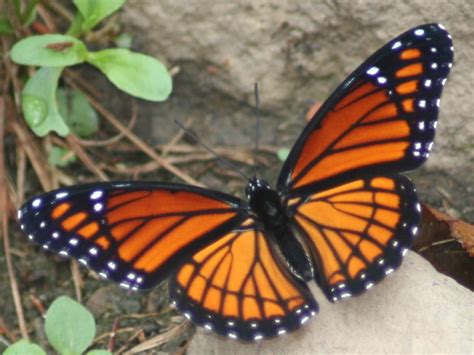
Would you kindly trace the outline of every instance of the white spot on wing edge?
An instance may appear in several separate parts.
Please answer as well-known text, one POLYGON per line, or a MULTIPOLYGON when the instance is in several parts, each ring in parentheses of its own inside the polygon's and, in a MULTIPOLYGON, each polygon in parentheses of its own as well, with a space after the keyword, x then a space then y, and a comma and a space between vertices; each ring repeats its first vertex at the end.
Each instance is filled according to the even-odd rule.
POLYGON ((379 72, 379 68, 374 66, 370 68, 365 72, 370 75, 374 75, 378 73, 379 72))
POLYGON ((401 47, 402 43, 399 41, 398 41, 394 43, 391 48, 393 49, 397 49, 397 48, 401 47))
POLYGON ((94 200, 98 199, 99 198, 103 195, 103 191, 99 190, 95 190, 97 191, 92 192, 90 196, 91 199, 94 200))
POLYGON ((416 29, 414 32, 415 35, 418 36, 423 36, 425 34, 425 30, 423 29, 416 29))
POLYGON ((42 202, 40 198, 36 198, 36 199, 32 201, 32 205, 34 208, 38 208, 41 204, 41 202, 42 202))
POLYGON ((67 196, 68 196, 68 192, 66 192, 62 191, 64 192, 59 192, 55 195, 56 197, 56 199, 61 199, 67 196))

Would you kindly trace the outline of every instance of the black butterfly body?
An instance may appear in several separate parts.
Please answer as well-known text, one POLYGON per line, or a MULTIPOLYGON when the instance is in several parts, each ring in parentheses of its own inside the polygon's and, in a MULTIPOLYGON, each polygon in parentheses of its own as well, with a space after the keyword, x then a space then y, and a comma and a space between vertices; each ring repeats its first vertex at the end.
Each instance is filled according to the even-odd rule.
POLYGON ((310 121, 297 140, 281 170, 275 191, 267 183, 255 177, 250 180, 246 190, 247 202, 223 193, 186 185, 144 182, 113 182, 62 188, 30 199, 19 211, 19 220, 28 237, 48 249, 71 256, 127 289, 148 289, 169 277, 170 295, 177 308, 196 324, 232 339, 257 340, 284 334, 298 328, 318 311, 318 306, 305 283, 314 278, 328 299, 332 302, 364 292, 397 268, 416 234, 420 217, 420 207, 412 182, 398 173, 419 167, 427 158, 434 139, 440 96, 453 61, 451 37, 440 24, 426 24, 410 30, 389 42, 368 59, 340 85, 310 121))

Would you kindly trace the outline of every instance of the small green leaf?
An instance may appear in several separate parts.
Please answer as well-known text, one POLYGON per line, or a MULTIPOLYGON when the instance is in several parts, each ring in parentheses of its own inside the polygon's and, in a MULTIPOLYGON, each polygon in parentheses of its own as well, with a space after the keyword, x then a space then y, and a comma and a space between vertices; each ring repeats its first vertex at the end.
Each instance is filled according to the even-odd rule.
POLYGON ((86 353, 86 355, 112 355, 112 353, 108 351, 104 350, 91 350, 86 353))
POLYGON ((76 12, 74 17, 70 25, 70 26, 66 32, 66 35, 75 36, 73 37, 78 37, 80 36, 82 32, 83 16, 78 12, 76 12))
POLYGON ((65 296, 61 296, 54 301, 49 308, 46 315, 45 326, 46 335, 51 345, 61 354, 82 354, 92 342, 95 335, 96 329, 94 318, 86 308, 70 298, 65 296))
POLYGON ((154 58, 138 53, 132 52, 126 49, 107 49, 96 52, 90 52, 87 59, 89 63, 97 67, 120 89, 134 96, 153 101, 165 101, 171 92, 172 86, 172 82, 171 77, 164 65, 154 58))
POLYGON ((282 148, 277 151, 277 156, 280 161, 285 161, 287 158, 290 152, 290 149, 288 148, 282 148))
POLYGON ((77 90, 67 90, 59 89, 57 92, 57 98, 59 113, 73 133, 82 138, 88 138, 97 132, 99 123, 98 116, 95 110, 91 106, 83 93, 77 90))
POLYGON ((130 48, 132 45, 133 40, 133 36, 131 34, 127 33, 121 33, 115 38, 115 42, 118 47, 123 48, 130 49, 130 48))
POLYGON ((55 94, 59 78, 63 69, 62 67, 55 68, 47 67, 42 67, 37 71, 35 75, 28 80, 22 92, 21 99, 21 104, 24 116, 26 121, 35 134, 39 136, 43 136, 47 134, 51 131, 55 131, 62 136, 69 134, 69 129, 60 115, 58 111, 55 94))
POLYGON ((11 51, 11 57, 14 62, 24 65, 47 66, 54 67, 75 65, 84 62, 87 56, 87 49, 83 42, 71 36, 60 35, 56 34, 31 36, 17 42, 13 47, 11 51))
MULTIPOLYGON (((6 355, 26 355, 24 354, 33 355, 46 355, 46 352, 39 346, 37 344, 31 343, 27 340, 23 339, 11 345, 7 348, 3 354, 6 355)), ((98 355, 100 354, 96 354, 94 355, 98 355)))
POLYGON ((5 16, 0 16, 0 34, 5 35, 15 34, 11 24, 10 20, 5 16))
POLYGON ((91 29, 101 21, 108 16, 122 7, 126 0, 74 0, 74 3, 79 10, 83 17, 84 21, 82 27, 83 31, 87 31, 91 29))
POLYGON ((48 156, 48 163, 54 166, 57 166, 64 167, 76 161, 77 159, 75 155, 69 149, 57 146, 53 146, 48 156))
POLYGON ((38 4, 39 0, 30 0, 27 4, 27 5, 20 17, 21 22, 23 26, 29 26, 35 19, 37 14, 36 7, 37 3, 38 4))

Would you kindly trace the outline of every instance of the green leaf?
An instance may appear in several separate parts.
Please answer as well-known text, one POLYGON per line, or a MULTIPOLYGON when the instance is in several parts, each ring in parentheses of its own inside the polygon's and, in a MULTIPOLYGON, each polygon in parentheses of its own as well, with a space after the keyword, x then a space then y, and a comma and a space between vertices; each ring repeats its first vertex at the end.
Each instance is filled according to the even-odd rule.
POLYGON ((14 34, 14 31, 11 24, 9 19, 5 16, 0 16, 0 34, 5 35, 9 35, 14 34))
POLYGON ((39 0, 30 0, 27 4, 27 5, 25 9, 21 15, 20 18, 22 25, 27 26, 29 26, 35 19, 37 14, 36 9, 36 5, 38 4, 39 0))
POLYGON ((71 36, 60 35, 56 34, 48 34, 46 35, 30 36, 16 43, 11 50, 11 57, 14 62, 25 65, 46 66, 54 67, 74 65, 84 62, 87 56, 87 49, 83 42, 71 36))
POLYGON ((122 33, 115 37, 114 41, 118 47, 122 48, 126 48, 129 49, 132 45, 133 41, 133 37, 131 34, 127 33, 122 33))
POLYGON ((96 329, 94 318, 88 310, 80 304, 70 298, 65 296, 61 296, 52 303, 47 312, 45 322, 45 329, 48 340, 55 350, 62 354, 82 354, 92 342, 95 335, 96 329))
POLYGON ((91 350, 86 353, 86 355, 112 355, 112 353, 108 351, 104 350, 91 350))
POLYGON ((83 16, 78 12, 76 12, 72 22, 71 22, 70 26, 66 32, 66 35, 70 35, 75 37, 79 37, 80 36, 82 32, 83 16))
POLYGON ((74 3, 79 10, 83 17, 84 21, 82 27, 83 31, 87 31, 91 29, 101 21, 108 16, 122 7, 126 0, 74 0, 74 3))
POLYGON ((285 161, 287 158, 290 152, 290 149, 288 148, 282 148, 277 151, 277 156, 280 161, 285 161))
POLYGON ((91 106, 83 93, 77 90, 67 90, 59 89, 57 92, 57 100, 59 112, 70 129, 73 133, 82 138, 88 138, 97 132, 99 123, 98 116, 95 110, 91 106))
MULTIPOLYGON (((23 339, 11 345, 7 348, 3 354, 6 355, 23 355, 27 354, 32 355, 46 355, 46 352, 39 346, 37 344, 31 343, 27 340, 23 339)), ((100 354, 96 354, 94 355, 98 355, 100 354)))
POLYGON ((87 59, 89 63, 97 67, 120 89, 134 96, 153 101, 165 101, 171 92, 172 86, 172 80, 170 75, 164 65, 154 58, 138 53, 132 52, 126 49, 107 49, 96 52, 90 52, 87 59))
POLYGON ((53 146, 48 156, 48 163, 54 166, 57 166, 64 167, 76 161, 77 159, 76 157, 69 149, 57 146, 53 146))
POLYGON ((39 136, 44 136, 51 131, 55 131, 62 136, 69 134, 69 129, 60 115, 58 111, 55 94, 59 78, 63 69, 62 67, 55 68, 47 67, 43 67, 38 70, 34 76, 29 79, 22 92, 21 99, 21 104, 24 116, 26 121, 35 134, 39 136))

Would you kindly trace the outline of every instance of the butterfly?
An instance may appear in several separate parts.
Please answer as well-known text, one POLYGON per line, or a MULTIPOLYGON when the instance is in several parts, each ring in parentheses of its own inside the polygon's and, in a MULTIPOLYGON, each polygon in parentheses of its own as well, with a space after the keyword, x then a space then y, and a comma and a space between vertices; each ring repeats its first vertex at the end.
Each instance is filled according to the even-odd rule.
POLYGON ((426 24, 409 30, 389 42, 372 55, 345 80, 314 115, 295 143, 282 167, 275 189, 257 177, 250 178, 246 191, 246 201, 224 193, 187 185, 156 182, 112 182, 66 187, 34 197, 25 203, 17 213, 21 226, 31 240, 62 255, 73 257, 126 289, 139 290, 152 288, 165 279, 169 280, 170 298, 180 311, 196 324, 226 337, 248 341, 274 337, 297 329, 318 312, 318 306, 306 283, 314 279, 331 302, 363 293, 397 268, 416 234, 420 218, 420 207, 414 187, 408 178, 398 173, 419 167, 428 157, 434 138, 441 92, 453 62, 452 38, 441 24, 426 24))

